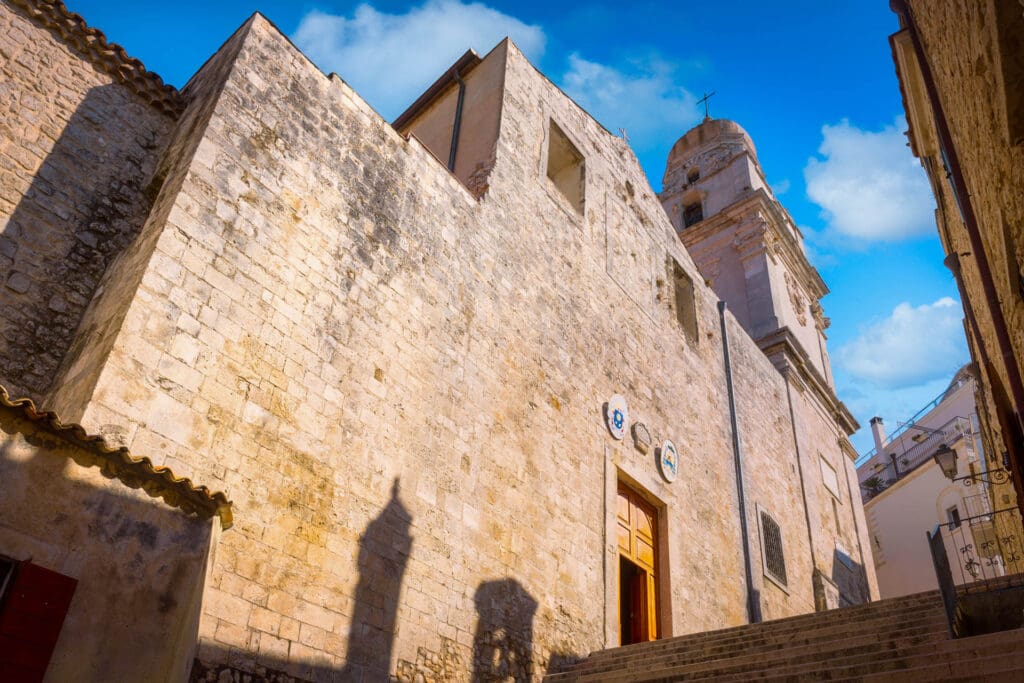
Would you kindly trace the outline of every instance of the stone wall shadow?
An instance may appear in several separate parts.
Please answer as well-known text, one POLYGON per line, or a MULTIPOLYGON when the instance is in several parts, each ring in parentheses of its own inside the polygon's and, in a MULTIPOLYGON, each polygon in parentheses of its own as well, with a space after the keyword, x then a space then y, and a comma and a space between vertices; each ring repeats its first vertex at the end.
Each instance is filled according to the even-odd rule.
POLYGON ((153 192, 147 189, 173 121, 147 108, 121 83, 91 87, 72 113, 5 223, 0 215, 0 380, 16 394, 42 400, 69 349, 84 313, 108 267, 139 233, 151 206, 153 192))
POLYGON ((411 526, 412 516, 400 500, 399 478, 393 484, 390 500, 378 516, 369 523, 359 540, 358 569, 359 573, 346 657, 346 665, 339 680, 364 681, 389 680, 401 585, 412 547, 411 526))
POLYGON ((107 480, 97 468, 77 465, 59 441, 46 435, 19 436, 24 425, 4 410, 0 415, 0 553, 21 561, 28 561, 78 581, 48 668, 48 680, 109 681, 111 663, 117 663, 116 675, 123 680, 146 680, 158 669, 174 680, 185 678, 197 641, 203 587, 220 520, 201 520, 130 489, 119 480, 107 480))
POLYGON ((836 550, 833 555, 833 564, 830 577, 833 583, 838 587, 840 594, 840 607, 850 606, 870 602, 870 592, 867 580, 867 576, 863 565, 849 558, 849 565, 843 558, 840 552, 836 550))
POLYGON ((478 619, 474 637, 472 682, 479 683, 513 680, 517 683, 527 683, 533 680, 533 620, 539 603, 514 579, 501 579, 481 583, 475 593, 474 600, 478 619))

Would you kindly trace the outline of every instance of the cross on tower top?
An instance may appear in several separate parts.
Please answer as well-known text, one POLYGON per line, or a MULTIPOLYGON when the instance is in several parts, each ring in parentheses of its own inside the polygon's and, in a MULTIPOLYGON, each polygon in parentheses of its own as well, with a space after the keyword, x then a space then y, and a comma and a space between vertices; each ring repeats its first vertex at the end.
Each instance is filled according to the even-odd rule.
POLYGON ((696 103, 700 104, 704 104, 705 110, 705 115, 704 120, 707 120, 711 118, 709 112, 709 105, 708 101, 710 97, 716 94, 715 91, 708 93, 705 91, 703 97, 696 103))

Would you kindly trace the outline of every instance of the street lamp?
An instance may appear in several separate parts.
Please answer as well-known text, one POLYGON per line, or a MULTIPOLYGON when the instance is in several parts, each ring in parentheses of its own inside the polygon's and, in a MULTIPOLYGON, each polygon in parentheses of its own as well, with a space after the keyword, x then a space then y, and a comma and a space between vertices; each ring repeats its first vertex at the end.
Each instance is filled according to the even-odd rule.
POLYGON ((951 481, 955 481, 957 472, 957 462, 958 456, 955 450, 943 443, 936 451, 933 456, 933 459, 940 468, 944 476, 951 481))
POLYGON ((957 477, 957 463, 958 455, 956 451, 943 442, 933 454, 933 458, 945 477, 952 482, 962 481, 965 486, 970 486, 977 482, 981 482, 989 484, 1004 484, 1009 478, 1009 472, 1003 468, 991 469, 986 472, 978 474, 973 473, 957 477))

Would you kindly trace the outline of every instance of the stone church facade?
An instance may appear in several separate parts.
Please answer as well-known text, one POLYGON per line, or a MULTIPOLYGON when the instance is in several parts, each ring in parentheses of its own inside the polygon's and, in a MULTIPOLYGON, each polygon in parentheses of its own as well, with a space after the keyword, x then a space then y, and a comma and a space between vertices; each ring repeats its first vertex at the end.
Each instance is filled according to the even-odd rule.
POLYGON ((2 658, 25 651, 24 675, 55 680, 216 680, 226 669, 319 680, 530 680, 601 648, 863 602, 878 596, 847 434, 857 427, 832 389, 819 299, 827 290, 802 253, 799 232, 766 186, 750 138, 734 123, 709 119, 681 139, 669 157, 663 194, 655 196, 627 143, 605 130, 504 41, 483 58, 469 52, 391 126, 337 76, 322 74, 261 14, 244 23, 179 93, 56 2, 5 0, 0 9, 3 117, 0 121, 0 428, 0 553, 2 658), (20 611, 39 613, 46 629, 2 631, 20 611))

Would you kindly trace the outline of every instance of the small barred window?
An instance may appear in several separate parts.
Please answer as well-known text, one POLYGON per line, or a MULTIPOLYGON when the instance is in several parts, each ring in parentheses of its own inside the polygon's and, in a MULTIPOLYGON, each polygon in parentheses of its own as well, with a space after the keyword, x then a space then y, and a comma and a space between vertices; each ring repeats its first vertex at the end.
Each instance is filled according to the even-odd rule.
POLYGON ((782 539, 780 526, 768 513, 761 511, 760 516, 764 553, 765 570, 769 577, 777 581, 783 585, 787 585, 787 579, 782 539))

